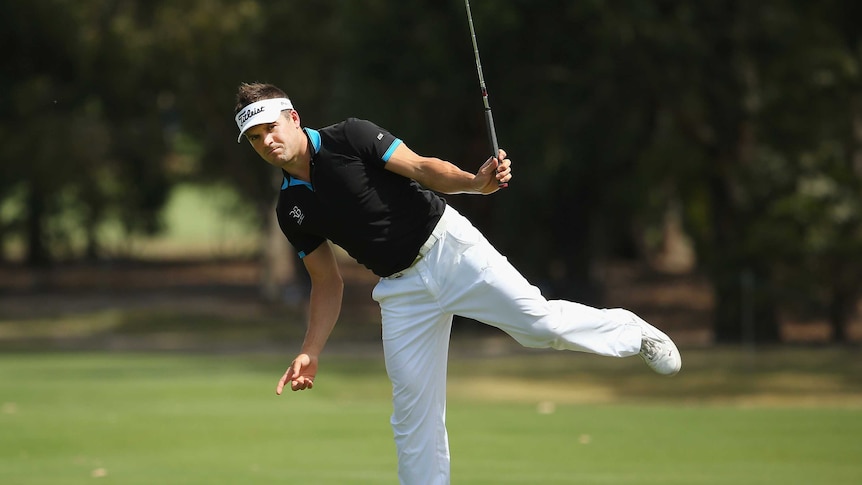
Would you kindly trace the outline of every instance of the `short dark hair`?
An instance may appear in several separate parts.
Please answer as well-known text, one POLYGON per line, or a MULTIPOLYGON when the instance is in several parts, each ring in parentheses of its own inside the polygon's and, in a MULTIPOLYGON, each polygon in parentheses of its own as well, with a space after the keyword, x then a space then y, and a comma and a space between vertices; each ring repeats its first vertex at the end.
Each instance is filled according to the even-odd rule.
POLYGON ((266 99, 283 98, 287 98, 286 92, 271 84, 261 83, 256 82, 254 83, 243 83, 239 86, 236 97, 235 115, 246 106, 252 103, 266 99))

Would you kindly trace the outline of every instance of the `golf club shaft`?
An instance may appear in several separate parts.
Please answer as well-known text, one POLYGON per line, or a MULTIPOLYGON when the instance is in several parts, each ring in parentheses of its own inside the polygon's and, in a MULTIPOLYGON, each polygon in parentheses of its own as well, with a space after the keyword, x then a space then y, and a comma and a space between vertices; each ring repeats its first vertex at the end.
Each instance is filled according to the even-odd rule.
MULTIPOLYGON (((482 95, 487 131, 492 150, 492 156, 496 159, 499 155, 499 147, 491 109, 488 97, 487 88, 484 79, 477 42, 469 1, 465 0, 465 4, 474 52, 478 75, 480 91, 482 95)), ((507 183, 500 183, 499 187, 506 187, 507 183)))

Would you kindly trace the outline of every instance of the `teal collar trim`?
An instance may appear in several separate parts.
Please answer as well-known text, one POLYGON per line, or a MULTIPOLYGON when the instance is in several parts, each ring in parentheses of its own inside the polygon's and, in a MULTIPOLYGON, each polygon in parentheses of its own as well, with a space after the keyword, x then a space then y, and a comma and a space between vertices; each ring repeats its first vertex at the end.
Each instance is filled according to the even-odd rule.
POLYGON ((292 177, 288 174, 288 175, 284 176, 282 185, 280 190, 284 190, 292 186, 306 186, 309 190, 314 191, 313 186, 308 182, 296 179, 292 177))
POLYGON ((320 151, 321 147, 321 138, 320 133, 316 130, 309 128, 304 128, 305 132, 311 141, 315 156, 320 151))
MULTIPOLYGON (((284 190, 292 186, 305 186, 310 190, 314 190, 311 183, 296 179, 290 176, 290 175, 283 171, 283 182, 280 190, 284 190)), ((309 128, 303 128, 310 141, 315 155, 319 153, 321 148, 321 137, 319 131, 309 128)))

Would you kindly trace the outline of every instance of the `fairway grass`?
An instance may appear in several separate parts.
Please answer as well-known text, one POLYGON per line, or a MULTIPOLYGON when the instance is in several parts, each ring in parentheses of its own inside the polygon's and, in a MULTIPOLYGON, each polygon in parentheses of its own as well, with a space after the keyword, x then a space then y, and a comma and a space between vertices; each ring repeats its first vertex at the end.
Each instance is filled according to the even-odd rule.
MULTIPOLYGON (((816 349, 749 355, 731 350, 684 352, 688 365, 678 377, 667 379, 652 374, 635 359, 603 359, 578 354, 525 352, 503 357, 453 357, 450 368, 449 421, 453 484, 862 484, 862 385, 859 380, 860 357, 850 350, 816 349)), ((324 359, 314 390, 275 397, 273 389, 289 358, 267 354, 188 355, 173 353, 5 353, 0 356, 0 484, 52 484, 397 484, 395 454, 389 426, 389 385, 380 356, 349 357, 334 355, 324 359)))

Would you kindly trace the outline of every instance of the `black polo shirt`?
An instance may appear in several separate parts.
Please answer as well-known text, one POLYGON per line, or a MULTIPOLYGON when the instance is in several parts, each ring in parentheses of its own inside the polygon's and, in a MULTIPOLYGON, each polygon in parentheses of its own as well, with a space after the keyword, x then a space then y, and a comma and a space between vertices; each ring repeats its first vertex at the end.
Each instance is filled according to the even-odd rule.
POLYGON ((346 250, 351 256, 379 276, 387 276, 406 268, 414 261, 419 249, 428 237, 444 211, 445 201, 438 195, 419 186, 417 182, 384 169, 385 165, 401 140, 369 121, 352 118, 319 130, 305 128, 313 154, 311 161, 311 184, 295 179, 285 172, 277 207, 278 221, 282 231, 303 258, 327 239, 346 250))

